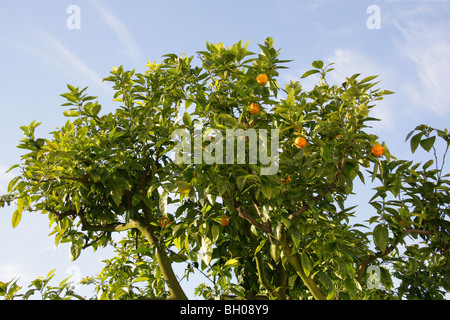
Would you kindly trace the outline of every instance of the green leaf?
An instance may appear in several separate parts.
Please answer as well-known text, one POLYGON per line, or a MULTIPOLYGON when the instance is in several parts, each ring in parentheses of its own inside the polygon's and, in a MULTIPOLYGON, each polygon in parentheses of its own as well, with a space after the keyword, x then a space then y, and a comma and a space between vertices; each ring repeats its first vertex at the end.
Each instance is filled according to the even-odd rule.
POLYGON ((133 279, 133 283, 142 282, 149 281, 150 279, 150 278, 143 276, 141 276, 139 277, 134 280, 133 279))
POLYGON ((14 228, 18 226, 16 225, 18 225, 20 221, 22 216, 22 212, 20 212, 17 210, 13 213, 12 220, 12 227, 14 228))
POLYGON ((329 162, 331 159, 331 149, 326 145, 324 145, 320 147, 320 153, 323 159, 327 162, 329 162))
POLYGON ((159 208, 161 212, 162 215, 165 216, 167 215, 167 211, 168 197, 168 191, 164 189, 161 195, 160 194, 159 203, 159 208))
POLYGON ((14 169, 18 167, 20 167, 20 165, 18 164, 16 164, 12 166, 4 173, 8 173, 14 169))
POLYGON ((428 152, 430 151, 434 144, 436 139, 436 136, 434 136, 429 138, 421 140, 420 143, 421 147, 428 152))
POLYGON ((305 78, 313 74, 320 73, 320 70, 312 69, 314 70, 310 70, 304 73, 301 77, 301 78, 305 78))
POLYGON ((292 239, 295 247, 298 247, 302 238, 302 234, 300 230, 294 227, 293 228, 289 230, 292 239))
POLYGON ((385 225, 379 224, 374 228, 373 235, 373 239, 375 244, 381 252, 385 251, 389 240, 388 236, 389 234, 388 229, 385 225))
POLYGON ((228 267, 228 268, 237 266, 239 263, 239 262, 238 258, 233 258, 229 260, 225 263, 224 267, 228 267))
POLYGON ((135 206, 139 204, 141 202, 142 198, 142 194, 138 192, 137 192, 133 194, 132 199, 132 205, 135 206))
POLYGON ((427 161, 423 166, 424 171, 425 170, 428 169, 432 164, 433 166, 434 160, 430 159, 432 160, 427 161))
POLYGON ((146 117, 143 121, 144 125, 147 130, 151 130, 153 126, 152 118, 148 117, 146 117))
POLYGON ((314 68, 321 69, 323 66, 323 61, 317 60, 313 62, 312 65, 314 68))
POLYGON ((333 283, 332 282, 326 273, 321 271, 318 275, 320 281, 324 287, 328 289, 332 287, 333 283))
POLYGON ((75 261, 79 256, 81 252, 82 245, 83 245, 82 241, 73 241, 70 248, 70 253, 69 257, 70 261, 75 261))
POLYGON ((303 269, 307 277, 310 273, 313 268, 313 265, 307 253, 305 252, 304 251, 301 255, 301 261, 303 269))
POLYGON ((25 205, 25 196, 20 196, 18 199, 17 210, 20 215, 21 215, 25 205))
POLYGON ((272 193, 272 188, 270 183, 263 180, 262 183, 261 187, 261 191, 266 198, 270 200, 272 193))
POLYGON ((244 187, 246 182, 246 176, 238 176, 236 182, 237 186, 241 192, 244 187))
POLYGON ((213 244, 210 238, 204 237, 202 239, 201 250, 203 254, 199 254, 206 265, 209 265, 210 262, 212 257, 213 248, 213 244))
POLYGON ((353 299, 357 299, 357 289, 356 284, 354 279, 350 277, 347 277, 344 281, 344 285, 346 289, 346 291, 350 296, 353 299))
POLYGON ((411 140, 410 145, 411 143, 411 150, 413 154, 416 150, 420 143, 420 141, 423 135, 423 133, 419 133, 415 135, 411 138, 411 140))
POLYGON ((116 183, 112 185, 112 188, 110 192, 112 198, 115 204, 118 206, 120 205, 122 197, 122 189, 119 185, 119 184, 116 183))
POLYGON ((255 254, 254 252, 255 256, 264 246, 267 241, 267 238, 264 238, 260 243, 256 249, 255 250, 255 254))
POLYGON ((286 99, 286 105, 289 107, 293 107, 295 100, 295 95, 294 97, 295 91, 294 89, 291 89, 286 99))
POLYGON ((215 243, 218 239, 220 234, 220 230, 218 226, 215 223, 211 228, 212 237, 212 241, 215 243))
POLYGON ((277 263, 280 259, 280 254, 281 254, 279 246, 275 244, 271 243, 270 246, 270 254, 273 260, 277 263))
POLYGON ((221 196, 227 191, 228 185, 227 181, 224 177, 220 176, 219 176, 217 180, 217 188, 219 196, 221 196))
POLYGON ((185 125, 189 125, 190 126, 192 122, 191 119, 191 118, 188 112, 185 111, 184 115, 183 116, 183 122, 185 125))
POLYGON ((78 193, 79 192, 75 192, 72 197, 72 199, 76 209, 76 212, 79 213, 81 208, 81 202, 80 197, 78 193))

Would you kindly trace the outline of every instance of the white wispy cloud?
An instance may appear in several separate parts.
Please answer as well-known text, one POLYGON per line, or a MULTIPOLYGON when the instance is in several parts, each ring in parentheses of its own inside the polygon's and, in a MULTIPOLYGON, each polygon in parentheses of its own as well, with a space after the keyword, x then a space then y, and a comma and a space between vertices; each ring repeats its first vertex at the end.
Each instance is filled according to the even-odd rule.
POLYGON ((105 1, 96 1, 91 3, 96 7, 100 14, 103 20, 110 28, 116 35, 121 43, 127 55, 128 55, 136 62, 142 62, 143 58, 143 55, 138 44, 134 41, 132 36, 130 32, 123 22, 115 15, 105 1))
POLYGON ((406 81, 403 86, 409 97, 411 104, 417 108, 426 108, 436 113, 441 116, 448 115, 450 108, 450 96, 448 93, 450 86, 450 41, 450 24, 448 21, 442 22, 431 23, 411 22, 404 23, 398 22, 394 23, 403 37, 395 40, 395 44, 399 51, 411 65, 411 69, 415 76, 406 81))
POLYGON ((102 83, 102 77, 85 63, 75 54, 65 46, 56 38, 45 30, 37 29, 29 35, 33 38, 33 42, 28 39, 20 40, 5 38, 1 38, 0 42, 4 44, 7 49, 18 52, 27 54, 36 59, 36 61, 42 62, 74 78, 83 82, 87 81, 103 88, 106 92, 110 93, 111 89, 106 84, 102 83))

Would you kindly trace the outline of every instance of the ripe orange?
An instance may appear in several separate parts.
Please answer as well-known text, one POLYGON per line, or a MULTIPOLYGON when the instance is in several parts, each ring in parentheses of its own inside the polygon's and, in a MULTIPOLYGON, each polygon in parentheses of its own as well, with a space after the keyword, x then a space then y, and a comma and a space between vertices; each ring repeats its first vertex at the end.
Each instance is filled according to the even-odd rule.
POLYGON ((222 215, 221 220, 221 225, 224 226, 228 225, 230 222, 230 220, 228 216, 226 215, 222 215))
POLYGON ((259 74, 256 78, 257 83, 263 85, 265 85, 268 81, 268 77, 267 75, 262 73, 263 74, 259 74))
POLYGON ((294 142, 294 143, 296 147, 301 149, 305 147, 307 144, 307 142, 305 138, 303 137, 297 137, 294 142))
POLYGON ((163 228, 167 226, 170 222, 170 219, 168 217, 162 216, 159 220, 159 225, 163 228))
POLYGON ((376 157, 380 157, 384 153, 384 149, 381 145, 377 144, 378 145, 373 146, 371 151, 374 156, 376 157))
POLYGON ((260 106, 256 103, 251 103, 249 107, 249 111, 251 114, 255 114, 259 113, 260 109, 260 106))
POLYGON ((287 178, 283 179, 282 180, 284 184, 288 184, 291 180, 291 178, 289 175, 287 178))

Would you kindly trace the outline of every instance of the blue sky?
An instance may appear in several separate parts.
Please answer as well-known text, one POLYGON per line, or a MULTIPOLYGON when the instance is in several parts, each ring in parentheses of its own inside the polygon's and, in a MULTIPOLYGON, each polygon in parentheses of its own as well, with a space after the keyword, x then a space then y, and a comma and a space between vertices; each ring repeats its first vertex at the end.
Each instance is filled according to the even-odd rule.
MULTIPOLYGON (((378 87, 396 92, 374 108, 373 115, 384 120, 374 124, 371 130, 386 142, 391 152, 399 158, 420 160, 429 157, 424 152, 413 156, 403 139, 415 126, 423 123, 442 129, 449 126, 450 106, 450 3, 446 1, 305 1, 298 0, 160 1, 132 0, 128 1, 49 1, 0 0, 0 142, 2 149, 0 156, 0 193, 4 193, 13 173, 3 173, 12 165, 19 161, 21 152, 16 147, 21 136, 20 126, 29 124, 33 120, 43 122, 36 134, 43 136, 64 122, 61 93, 65 92, 67 83, 82 87, 89 86, 88 94, 98 96, 104 112, 113 111, 111 85, 100 82, 115 65, 144 72, 147 61, 161 60, 162 55, 168 53, 195 55, 196 51, 205 49, 205 41, 230 45, 240 40, 251 40, 249 49, 258 53, 257 43, 262 43, 267 36, 274 37, 276 47, 282 48, 281 59, 294 59, 280 75, 278 81, 281 85, 290 80, 298 80, 304 71, 309 70, 312 60, 322 60, 335 63, 335 70, 330 75, 330 82, 339 84, 347 77, 360 72, 362 76, 379 75, 381 82, 378 87), (66 9, 75 4, 80 10, 80 29, 68 29, 66 22, 71 15, 66 9), (380 8, 380 29, 369 29, 366 23, 372 14, 366 11, 372 4, 380 8)), ((26 286, 30 280, 56 268, 57 278, 62 280, 72 269, 82 277, 95 274, 102 267, 101 260, 112 255, 110 250, 93 253, 88 249, 74 262, 69 262, 68 247, 63 245, 54 250, 46 216, 25 214, 19 226, 13 230, 11 226, 13 207, 0 209, 0 281, 5 281, 15 276, 21 278, 20 283, 26 286)), ((364 208, 370 195, 362 191, 372 186, 359 186, 362 194, 355 201, 364 208)), ((304 87, 312 86, 315 78, 303 80, 304 87)))

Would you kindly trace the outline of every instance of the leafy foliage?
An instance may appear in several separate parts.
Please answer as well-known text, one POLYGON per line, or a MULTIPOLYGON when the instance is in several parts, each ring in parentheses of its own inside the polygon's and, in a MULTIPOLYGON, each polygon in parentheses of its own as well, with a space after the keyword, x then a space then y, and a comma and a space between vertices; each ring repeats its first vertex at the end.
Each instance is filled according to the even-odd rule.
MULTIPOLYGON (((326 77, 333 67, 316 60, 300 79, 313 75, 320 76, 319 83, 310 91, 304 91, 299 81, 292 81, 281 88, 276 79, 287 60, 280 60, 272 38, 267 38, 258 56, 247 50, 248 43, 239 42, 230 47, 207 43, 206 51, 198 51, 199 65, 193 66, 193 57, 168 54, 161 63, 149 63, 144 74, 115 67, 105 81, 113 82, 114 100, 121 104, 114 112, 101 115, 101 105, 81 89, 68 85, 69 92, 61 95, 67 100, 65 115, 70 119, 48 139, 35 137, 36 121, 22 128, 24 135, 19 147, 27 151, 18 167, 23 172, 9 183, 7 195, 0 197, 0 205, 16 203, 17 208, 12 217, 13 227, 17 226, 24 210, 48 214, 56 244, 71 242, 71 259, 75 260, 85 248, 116 245, 117 256, 109 261, 99 275, 85 279, 84 284, 95 284, 99 299, 187 298, 172 268, 172 263, 185 263, 185 279, 197 269, 211 281, 196 288, 196 293, 204 298, 234 298, 246 299, 264 296, 271 299, 354 299, 441 298, 448 289, 449 198, 449 182, 442 172, 450 140, 448 132, 420 125, 409 136, 413 153, 420 146, 427 152, 433 150, 435 158, 422 165, 394 158, 383 141, 384 157, 375 157, 371 152, 372 146, 379 143, 377 136, 367 133, 368 122, 378 120, 368 115, 377 102, 392 91, 374 89, 376 76, 360 79, 357 73, 338 86, 328 84, 326 77), (226 163, 217 149, 222 140, 209 135, 212 131, 226 136, 226 129, 279 131, 279 136, 269 135, 268 141, 277 140, 279 148, 278 172, 268 175, 263 174, 266 163, 239 162, 226 163), (346 205, 347 196, 354 192, 353 183, 356 177, 365 183, 364 170, 380 183, 370 203, 378 213, 367 222, 376 225, 367 233, 349 222, 357 209, 346 205), (195 141, 200 133, 200 150, 214 154, 215 163, 192 161, 177 164, 173 157, 181 141, 171 138, 181 128, 195 141), (366 267, 372 264, 381 264, 381 289, 368 289, 366 267), (439 166, 435 144, 437 137, 444 139, 446 148, 439 166), (298 136, 306 137, 307 145, 300 149, 293 143, 298 136), (112 238, 113 232, 127 232, 118 246, 112 238), (400 288, 394 288, 391 273, 401 281, 400 288), (269 82, 261 84, 255 78, 264 73, 269 82), (248 110, 253 102, 260 106, 258 112, 248 110), (207 131, 196 131, 199 120, 207 131), (168 224, 158 223, 163 216, 168 224)), ((13 296, 18 286, 10 282, 1 286, 3 295, 13 296)))

